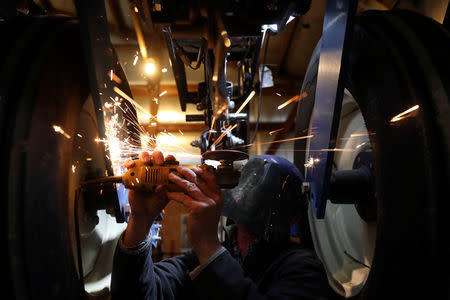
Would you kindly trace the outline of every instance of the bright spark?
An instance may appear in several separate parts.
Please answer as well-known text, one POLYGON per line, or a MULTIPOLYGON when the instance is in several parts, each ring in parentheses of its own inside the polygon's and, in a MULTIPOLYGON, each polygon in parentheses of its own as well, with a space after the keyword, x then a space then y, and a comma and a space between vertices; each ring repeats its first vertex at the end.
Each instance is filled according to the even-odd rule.
POLYGON ((135 66, 138 60, 139 56, 137 55, 136 55, 133 62, 133 66, 135 66))
POLYGON ((156 70, 156 67, 154 63, 152 62, 147 62, 145 66, 145 71, 148 75, 152 75, 155 74, 156 70))
POLYGON ((167 94, 167 90, 165 90, 159 94, 159 98, 160 97, 164 95, 167 94))
POLYGON ((132 103, 134 105, 140 110, 140 112, 144 114, 146 118, 147 118, 150 120, 154 119, 155 117, 146 111, 146 109, 139 104, 130 97, 125 93, 117 87, 115 86, 113 89, 115 92, 132 103))
POLYGON ((284 128, 280 128, 276 130, 274 130, 269 132, 269 135, 273 135, 273 134, 281 131, 285 129, 284 128))
POLYGON ((164 73, 166 73, 168 71, 167 68, 162 68, 161 72, 164 73))
POLYGON ((237 124, 232 125, 231 127, 231 125, 220 135, 218 139, 215 140, 211 147, 213 147, 217 145, 224 137, 225 136, 235 128, 237 127, 237 124))
POLYGON ((68 139, 72 138, 70 136, 70 135, 67 134, 61 127, 57 125, 53 125, 53 127, 54 131, 61 134, 68 139))
POLYGON ((419 105, 416 105, 412 107, 397 115, 393 117, 390 121, 391 122, 396 122, 408 117, 410 117, 407 115, 414 111, 418 109, 419 109, 419 105))
POLYGON ((362 143, 356 146, 356 149, 360 148, 362 146, 367 143, 365 142, 362 143))
POLYGON ((296 102, 297 102, 306 97, 307 97, 307 93, 305 92, 304 91, 301 95, 297 95, 291 98, 282 104, 278 106, 278 110, 282 109, 283 108, 289 104, 295 101, 296 102))
POLYGON ((214 125, 215 121, 215 117, 213 115, 211 125, 208 136, 208 142, 209 142, 211 134, 211 133, 213 130, 214 125))
POLYGON ((314 167, 314 164, 320 161, 320 159, 316 158, 315 159, 312 157, 310 157, 306 164, 304 164, 305 167, 310 168, 314 167))
POLYGON ((373 132, 369 132, 365 133, 355 133, 350 135, 351 139, 353 137, 359 137, 364 136, 375 135, 375 133, 373 132))
POLYGON ((279 140, 271 141, 271 142, 253 143, 241 146, 233 147, 232 149, 240 148, 245 147, 249 147, 253 145, 259 145, 270 144, 286 142, 298 140, 302 139, 306 139, 314 137, 314 135, 307 135, 309 136, 304 136, 292 138, 279 140))
POLYGON ((246 99, 235 113, 237 114, 240 113, 240 112, 247 104, 254 96, 256 94, 255 90, 252 90, 248 97, 246 99))

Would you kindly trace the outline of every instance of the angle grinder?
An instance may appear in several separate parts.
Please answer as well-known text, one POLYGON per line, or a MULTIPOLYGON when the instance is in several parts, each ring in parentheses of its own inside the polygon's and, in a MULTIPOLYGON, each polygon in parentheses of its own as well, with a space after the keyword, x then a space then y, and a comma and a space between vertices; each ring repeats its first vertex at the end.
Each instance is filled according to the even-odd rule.
MULTIPOLYGON (((130 168, 121 176, 111 176, 94 179, 81 182, 81 186, 97 185, 107 183, 122 183, 127 189, 143 191, 154 191, 157 185, 165 185, 168 191, 181 191, 180 187, 169 181, 168 176, 172 172, 177 173, 177 166, 180 165, 178 161, 173 161, 167 162, 162 165, 145 164, 140 160, 136 158, 134 167, 130 168)), ((230 150, 216 150, 203 153, 203 159, 216 160, 221 162, 216 168, 206 164, 196 165, 182 165, 189 168, 199 167, 214 174, 218 183, 221 188, 230 188, 236 186, 238 183, 240 172, 233 168, 233 161, 243 160, 248 158, 248 154, 240 151, 230 150)))

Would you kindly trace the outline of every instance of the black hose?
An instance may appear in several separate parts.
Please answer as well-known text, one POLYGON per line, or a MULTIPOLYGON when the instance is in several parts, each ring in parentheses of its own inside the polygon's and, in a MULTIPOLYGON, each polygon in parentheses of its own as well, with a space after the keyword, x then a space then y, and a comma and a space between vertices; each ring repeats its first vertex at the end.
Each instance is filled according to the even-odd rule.
POLYGON ((256 120, 254 133, 252 139, 250 143, 253 144, 257 134, 259 124, 261 108, 262 98, 262 91, 264 75, 264 71, 267 53, 269 41, 272 34, 272 31, 268 29, 266 32, 268 34, 264 51, 262 64, 261 64, 263 68, 262 70, 259 87, 258 105, 258 109, 257 120, 256 120))
POLYGON ((87 180, 80 183, 81 186, 96 184, 109 183, 121 183, 122 181, 122 176, 107 176, 109 177, 96 178, 98 179, 87 180))

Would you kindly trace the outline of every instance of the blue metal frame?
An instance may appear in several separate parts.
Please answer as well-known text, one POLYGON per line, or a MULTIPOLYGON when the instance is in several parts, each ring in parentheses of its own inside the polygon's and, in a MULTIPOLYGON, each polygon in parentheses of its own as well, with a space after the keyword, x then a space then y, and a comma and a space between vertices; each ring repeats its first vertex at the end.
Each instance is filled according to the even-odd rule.
POLYGON ((348 52, 349 39, 352 33, 352 21, 356 10, 357 0, 328 0, 326 8, 324 21, 318 73, 314 106, 311 122, 311 127, 316 129, 314 135, 310 140, 310 151, 307 160, 314 159, 314 166, 306 169, 306 182, 310 184, 309 193, 310 203, 316 217, 320 219, 324 217, 327 199, 327 193, 333 159, 337 133, 344 89, 343 82, 343 73, 348 52))

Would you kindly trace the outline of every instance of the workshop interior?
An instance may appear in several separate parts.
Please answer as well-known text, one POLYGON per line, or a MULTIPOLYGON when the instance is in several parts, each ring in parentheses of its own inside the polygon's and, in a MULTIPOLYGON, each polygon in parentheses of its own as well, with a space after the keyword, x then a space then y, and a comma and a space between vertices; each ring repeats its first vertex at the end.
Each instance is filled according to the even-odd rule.
MULTIPOLYGON (((119 238, 126 227, 129 213, 128 189, 153 191, 157 184, 171 185, 166 178, 178 165, 201 166, 214 173, 221 188, 229 189, 237 186, 241 168, 254 155, 274 154, 293 162, 305 178, 300 187, 309 207, 300 231, 293 225, 291 240, 298 243, 309 239, 325 268, 329 284, 338 299, 413 299, 450 299, 450 227, 447 216, 450 210, 450 21, 449 0, 229 0, 217 1, 195 0, 180 1, 172 0, 10 0, 0 4, 0 133, 2 177, 1 192, 4 256, 2 260, 4 299, 109 299, 113 255, 119 238), (124 168, 124 161, 138 158, 140 152, 158 150, 177 159, 160 166, 124 168)), ((175 256, 191 249, 186 233, 188 211, 180 204, 170 202, 152 226, 153 261, 175 256)), ((222 216, 217 233, 222 241, 228 220, 222 216)))

